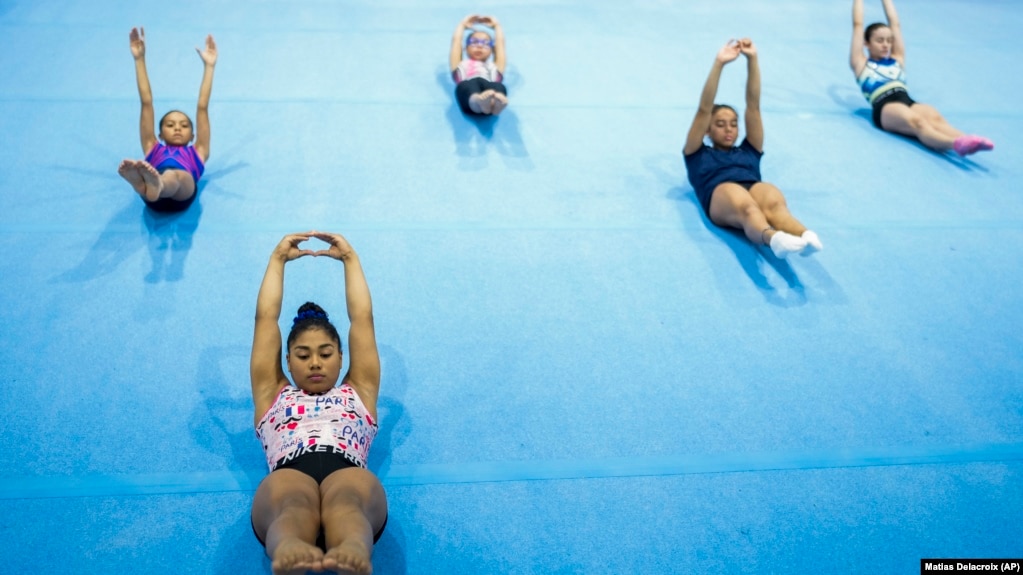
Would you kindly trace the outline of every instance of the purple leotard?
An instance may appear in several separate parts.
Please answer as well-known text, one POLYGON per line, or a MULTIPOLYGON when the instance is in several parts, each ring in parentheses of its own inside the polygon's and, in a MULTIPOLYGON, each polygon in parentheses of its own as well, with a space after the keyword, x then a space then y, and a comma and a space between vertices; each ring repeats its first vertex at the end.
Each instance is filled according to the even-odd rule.
POLYGON ((204 171, 204 164, 193 146, 168 146, 158 142, 144 159, 160 173, 168 169, 180 169, 190 173, 197 184, 204 171))

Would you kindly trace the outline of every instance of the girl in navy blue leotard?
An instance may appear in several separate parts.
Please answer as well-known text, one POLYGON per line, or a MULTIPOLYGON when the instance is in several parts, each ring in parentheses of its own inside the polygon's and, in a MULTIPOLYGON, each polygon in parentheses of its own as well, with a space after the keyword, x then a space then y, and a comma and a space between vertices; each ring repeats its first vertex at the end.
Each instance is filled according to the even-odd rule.
POLYGON ((713 223, 742 230, 752 243, 768 245, 777 257, 785 258, 794 253, 808 255, 823 248, 819 238, 792 215, 780 190, 772 184, 761 181, 759 165, 763 147, 764 135, 760 112, 760 75, 756 50, 751 40, 731 40, 719 51, 702 92, 699 107, 687 136, 684 153, 688 177, 704 209, 713 223), (745 119, 746 136, 741 145, 735 146, 738 130, 738 115, 731 106, 714 104, 721 71, 726 64, 737 59, 741 53, 746 57, 748 66, 745 119), (704 137, 710 138, 711 146, 704 145, 704 137))

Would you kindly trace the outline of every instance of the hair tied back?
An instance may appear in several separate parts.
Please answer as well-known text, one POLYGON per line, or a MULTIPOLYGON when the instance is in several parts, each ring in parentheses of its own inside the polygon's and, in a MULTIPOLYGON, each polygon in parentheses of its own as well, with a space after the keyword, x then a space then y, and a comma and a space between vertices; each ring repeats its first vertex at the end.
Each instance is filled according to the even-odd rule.
POLYGON ((302 321, 310 319, 321 319, 326 320, 328 316, 326 313, 313 310, 307 310, 301 312, 297 314, 293 321, 293 324, 296 324, 302 321))

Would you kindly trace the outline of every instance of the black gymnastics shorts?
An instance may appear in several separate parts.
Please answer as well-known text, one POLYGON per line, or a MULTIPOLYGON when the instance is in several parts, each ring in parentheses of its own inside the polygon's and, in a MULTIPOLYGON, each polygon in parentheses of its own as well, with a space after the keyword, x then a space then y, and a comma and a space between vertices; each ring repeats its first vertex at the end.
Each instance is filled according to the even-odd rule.
POLYGON ((709 191, 709 193, 696 193, 699 203, 709 218, 710 215, 710 205, 713 193, 721 184, 728 183, 737 184, 749 192, 754 185, 761 182, 758 180, 746 180, 742 181, 734 181, 722 182, 709 191))
POLYGON ((186 211, 195 200, 198 190, 185 200, 178 200, 171 198, 160 198, 153 202, 144 200, 148 208, 154 211, 164 213, 176 213, 186 211))
POLYGON ((478 77, 459 82, 456 86, 455 92, 456 100, 463 113, 471 115, 481 115, 472 111, 469 105, 469 99, 474 94, 482 93, 487 90, 493 90, 502 94, 507 95, 507 91, 504 85, 499 82, 494 82, 478 77))
POLYGON ((332 473, 337 470, 359 466, 340 453, 329 451, 311 451, 284 463, 280 463, 275 469, 293 469, 309 476, 320 484, 332 473))
POLYGON ((884 130, 881 121, 881 113, 882 109, 886 104, 893 103, 901 103, 911 107, 916 103, 913 99, 909 97, 908 92, 901 88, 898 88, 884 94, 875 100, 872 106, 872 118, 874 125, 878 128, 884 130))
MULTIPOLYGON (((359 467, 354 463, 339 453, 329 452, 310 452, 278 466, 275 470, 282 469, 293 469, 312 477, 319 485, 334 471, 351 467, 359 467)), ((316 545, 322 550, 326 551, 325 533, 321 526, 317 538, 316 545)), ((377 543, 381 537, 386 527, 387 521, 386 516, 384 523, 374 535, 373 542, 377 543)), ((252 524, 253 532, 260 544, 265 547, 265 541, 260 538, 252 524)))

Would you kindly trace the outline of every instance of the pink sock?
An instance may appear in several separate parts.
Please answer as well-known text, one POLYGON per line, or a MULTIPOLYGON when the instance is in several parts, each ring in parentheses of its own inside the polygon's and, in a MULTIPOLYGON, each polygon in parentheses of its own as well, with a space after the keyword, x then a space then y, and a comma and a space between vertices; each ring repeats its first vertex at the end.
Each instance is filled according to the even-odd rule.
POLYGON ((958 155, 963 156, 969 155, 979 151, 990 150, 994 149, 994 144, 988 139, 973 135, 964 135, 955 139, 953 146, 954 150, 958 155))

